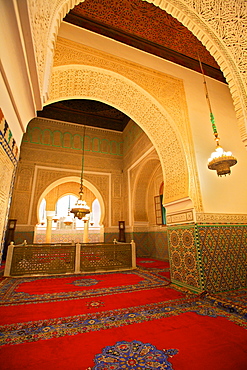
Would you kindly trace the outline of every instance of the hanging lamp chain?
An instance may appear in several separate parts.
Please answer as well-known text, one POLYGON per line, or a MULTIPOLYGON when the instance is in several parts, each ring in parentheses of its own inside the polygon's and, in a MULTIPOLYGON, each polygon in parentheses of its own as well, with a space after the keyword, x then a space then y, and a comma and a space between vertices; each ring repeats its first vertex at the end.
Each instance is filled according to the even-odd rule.
POLYGON ((219 141, 217 129, 216 127, 214 115, 213 116, 211 104, 210 102, 208 90, 204 72, 201 61, 199 55, 198 58, 201 70, 203 77, 203 81, 205 92, 206 98, 208 105, 210 113, 210 119, 212 126, 213 131, 217 144, 218 145, 219 145, 219 141))
POLYGON ((83 194, 83 180, 84 164, 84 160, 85 144, 85 130, 86 128, 84 124, 83 138, 82 149, 82 166, 81 175, 80 188, 80 192, 79 190, 80 198, 83 194))

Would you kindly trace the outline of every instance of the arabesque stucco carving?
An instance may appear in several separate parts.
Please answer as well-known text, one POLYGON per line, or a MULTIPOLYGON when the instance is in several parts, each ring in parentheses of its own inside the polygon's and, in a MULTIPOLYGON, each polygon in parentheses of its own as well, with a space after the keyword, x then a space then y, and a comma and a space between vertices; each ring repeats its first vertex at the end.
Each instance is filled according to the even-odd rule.
POLYGON ((190 129, 184 88, 182 80, 173 77, 141 66, 82 45, 59 38, 54 59, 54 69, 48 103, 61 99, 66 99, 70 93, 72 97, 90 97, 105 102, 118 108, 139 124, 153 142, 160 156, 161 162, 165 163, 166 176, 174 178, 171 185, 167 185, 165 199, 169 202, 189 195, 192 199, 197 210, 202 210, 201 198, 190 129), (190 180, 190 187, 188 183, 188 173, 190 180))
POLYGON ((92 67, 82 66, 58 67, 54 68, 51 83, 50 98, 50 102, 70 98, 97 99, 115 107, 124 112, 143 128, 155 145, 160 157, 164 172, 169 179, 165 191, 165 198, 167 202, 182 198, 188 195, 188 172, 184 152, 178 136, 167 118, 155 104, 152 98, 143 92, 141 88, 122 77, 112 72, 101 69, 96 69, 92 70, 92 67))
POLYGON ((242 139, 247 146, 247 77, 246 71, 247 69, 247 49, 246 45, 247 33, 247 2, 243 0, 228 1, 222 0, 213 1, 197 0, 143 0, 158 6, 177 19, 191 31, 202 43, 216 60, 228 83, 233 100, 241 134, 242 139))

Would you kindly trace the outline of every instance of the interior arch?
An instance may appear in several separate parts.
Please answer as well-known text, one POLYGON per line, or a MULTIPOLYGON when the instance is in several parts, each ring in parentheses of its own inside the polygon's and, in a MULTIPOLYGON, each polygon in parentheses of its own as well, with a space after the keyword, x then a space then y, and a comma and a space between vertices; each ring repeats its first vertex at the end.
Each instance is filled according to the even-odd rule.
MULTIPOLYGON (((37 218, 42 199, 45 198, 48 193, 53 189, 62 184, 73 182, 80 184, 80 176, 71 176, 69 177, 65 177, 55 181, 48 186, 40 196, 38 200, 36 214, 37 212, 37 218)), ((95 196, 98 200, 100 204, 101 210, 100 226, 101 224, 102 226, 105 215, 105 204, 103 198, 101 194, 96 187, 87 180, 83 178, 83 183, 85 187, 89 189, 95 196)), ((78 194, 74 192, 72 194, 78 196, 78 194)), ((79 185, 78 188, 79 190, 79 185)))
POLYGON ((67 66, 54 67, 53 71, 50 89, 50 98, 47 104, 66 99, 72 99, 76 98, 98 100, 114 107, 128 115, 133 121, 139 125, 148 136, 152 142, 159 156, 163 172, 169 176, 169 180, 164 189, 164 202, 170 202, 187 197, 189 192, 188 169, 181 138, 175 125, 169 115, 158 101, 143 89, 132 81, 114 72, 106 70, 101 68, 82 65, 71 65, 67 66), (69 79, 70 83, 66 83, 69 79))

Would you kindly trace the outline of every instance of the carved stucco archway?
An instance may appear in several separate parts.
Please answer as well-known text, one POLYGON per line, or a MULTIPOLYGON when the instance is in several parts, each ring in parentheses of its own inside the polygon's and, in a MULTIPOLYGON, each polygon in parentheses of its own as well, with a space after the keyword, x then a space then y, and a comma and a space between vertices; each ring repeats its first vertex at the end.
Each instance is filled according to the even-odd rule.
MULTIPOLYGON (((45 198, 48 193, 53 189, 62 184, 74 182, 80 184, 80 176, 68 176, 57 180, 48 185, 44 191, 40 196, 37 203, 36 214, 37 219, 39 218, 38 215, 38 211, 39 211, 42 199, 45 198)), ((100 225, 102 225, 105 215, 105 203, 101 194, 99 191, 92 183, 85 179, 83 179, 83 183, 85 187, 89 189, 95 196, 98 200, 100 205, 101 210, 100 225)), ((78 196, 78 194, 73 192, 74 196, 78 196)))
POLYGON ((122 111, 141 127, 151 140, 159 156, 163 173, 170 180, 166 182, 164 190, 164 203, 169 203, 189 196, 189 180, 187 164, 181 138, 176 126, 164 108, 149 94, 143 89, 132 81, 114 72, 99 68, 79 65, 54 67, 51 82, 48 104, 58 101, 68 99, 89 99, 101 101, 122 111))
MULTIPOLYGON (((220 0, 214 3, 201 0, 192 1, 190 0, 141 0, 149 2, 159 7, 177 19, 191 31, 203 44, 215 59, 223 72, 228 83, 233 100, 239 125, 241 137, 246 146, 247 144, 247 90, 246 75, 247 55, 243 43, 246 38, 246 21, 247 15, 245 2, 241 0, 227 2, 220 0), (236 30, 236 19, 239 26, 236 30)), ((50 77, 52 68, 56 39, 59 27, 64 16, 75 6, 85 0, 55 0, 51 2, 50 0, 27 0, 29 9, 30 19, 32 32, 41 92, 44 103, 47 99, 47 95, 50 77), (39 24, 42 24, 42 32, 40 32, 39 24)))

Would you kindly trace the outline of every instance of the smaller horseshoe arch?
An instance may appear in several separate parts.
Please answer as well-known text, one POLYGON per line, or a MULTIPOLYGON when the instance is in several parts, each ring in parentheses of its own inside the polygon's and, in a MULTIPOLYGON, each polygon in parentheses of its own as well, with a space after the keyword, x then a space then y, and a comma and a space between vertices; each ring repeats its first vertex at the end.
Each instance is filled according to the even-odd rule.
MULTIPOLYGON (((36 211, 37 213, 37 219, 38 217, 38 210, 39 210, 42 199, 45 198, 48 193, 53 189, 60 185, 67 183, 76 183, 80 184, 80 177, 74 176, 70 176, 72 177, 67 177, 57 180, 49 185, 41 195, 39 198, 36 211)), ((101 212, 100 225, 102 225, 105 215, 105 204, 102 196, 98 189, 95 186, 85 179, 83 179, 83 183, 85 187, 89 189, 95 196, 98 200, 101 208, 101 212)), ((74 195, 78 196, 78 193, 74 195)))
POLYGON ((133 219, 134 223, 137 222, 148 222, 148 212, 147 201, 149 184, 152 177, 158 166, 160 166, 160 160, 156 157, 150 157, 140 166, 136 175, 136 181, 133 185, 133 202, 132 206, 133 214, 133 219))

